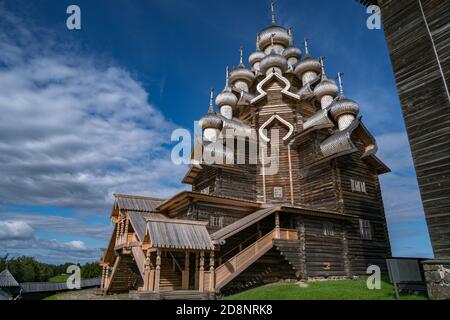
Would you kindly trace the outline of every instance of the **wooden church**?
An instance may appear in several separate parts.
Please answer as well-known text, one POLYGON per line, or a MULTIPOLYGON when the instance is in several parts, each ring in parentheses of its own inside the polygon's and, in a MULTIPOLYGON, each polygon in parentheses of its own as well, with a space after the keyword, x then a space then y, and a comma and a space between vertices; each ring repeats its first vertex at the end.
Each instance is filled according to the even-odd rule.
POLYGON ((257 35, 256 51, 249 56, 249 66, 245 66, 242 49, 239 65, 228 73, 225 89, 216 97, 215 104, 221 111, 216 113, 211 99, 209 112, 199 121, 203 134, 200 145, 202 155, 214 149, 213 153, 232 160, 240 158, 242 162, 228 161, 211 162, 194 158, 183 182, 192 186, 192 192, 182 192, 168 200, 118 194, 111 213, 115 227, 110 242, 101 259, 103 270, 101 291, 105 294, 129 292, 139 299, 213 299, 216 295, 241 291, 251 287, 282 280, 307 280, 313 278, 343 279, 366 274, 367 266, 376 265, 385 270, 385 259, 391 255, 379 179, 379 175, 389 173, 389 168, 376 157, 377 143, 359 118, 359 104, 344 96, 341 74, 338 75, 339 85, 325 74, 323 60, 310 55, 307 40, 303 52, 295 46, 292 31, 277 25, 272 4, 272 24, 257 35), (272 161, 250 161, 253 152, 251 146, 257 140, 256 146, 263 144, 258 160, 267 156, 272 161), (233 148, 239 144, 246 146, 243 154, 233 148))

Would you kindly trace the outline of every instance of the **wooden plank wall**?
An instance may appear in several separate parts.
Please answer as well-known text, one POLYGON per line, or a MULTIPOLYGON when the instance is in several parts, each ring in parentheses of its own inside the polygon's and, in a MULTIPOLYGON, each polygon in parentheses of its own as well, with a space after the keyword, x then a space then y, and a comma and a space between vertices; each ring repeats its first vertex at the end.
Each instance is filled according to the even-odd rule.
POLYGON ((435 254, 437 258, 450 258, 450 114, 450 104, 445 85, 450 88, 450 1, 442 0, 420 0, 432 35, 430 38, 418 1, 408 1, 380 0, 385 33, 395 76, 402 109, 407 129, 427 220, 435 254), (433 46, 432 39, 444 73, 443 79, 433 46))

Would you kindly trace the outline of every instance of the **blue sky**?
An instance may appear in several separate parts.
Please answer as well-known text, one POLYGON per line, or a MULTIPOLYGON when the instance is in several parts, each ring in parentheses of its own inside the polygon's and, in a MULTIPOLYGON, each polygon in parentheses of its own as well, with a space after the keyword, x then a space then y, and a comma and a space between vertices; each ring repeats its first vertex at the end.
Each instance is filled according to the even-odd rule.
MULTIPOLYGON (((209 87, 224 88, 224 67, 238 65, 240 44, 244 46, 246 56, 255 50, 255 34, 270 23, 269 1, 140 0, 124 1, 2 0, 0 4, 0 108, 3 118, 0 127, 0 166, 3 178, 0 182, 0 254, 31 255, 48 262, 83 262, 99 259, 99 248, 106 246, 111 227, 109 219, 113 193, 119 192, 166 197, 186 188, 180 182, 187 168, 174 166, 170 161, 170 134, 175 127, 193 129, 193 123, 208 110, 209 87), (66 8, 73 3, 79 5, 82 12, 82 31, 69 31, 66 27, 66 8)), ((432 257, 432 253, 412 162, 383 31, 366 29, 366 9, 354 1, 315 0, 279 0, 277 6, 278 23, 286 27, 293 27, 296 45, 302 47, 303 37, 309 38, 311 54, 326 57, 326 69, 329 76, 344 71, 346 95, 360 102, 364 122, 377 138, 380 148, 379 155, 394 171, 381 179, 394 256, 432 257)))

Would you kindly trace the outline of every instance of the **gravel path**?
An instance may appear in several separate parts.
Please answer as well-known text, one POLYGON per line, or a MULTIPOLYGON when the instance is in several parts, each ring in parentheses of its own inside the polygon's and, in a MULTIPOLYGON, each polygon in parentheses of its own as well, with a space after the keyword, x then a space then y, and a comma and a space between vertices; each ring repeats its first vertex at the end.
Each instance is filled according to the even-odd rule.
POLYGON ((57 295, 57 300, 67 301, 70 300, 130 300, 128 294, 121 294, 104 296, 98 295, 96 294, 97 290, 98 289, 88 289, 86 290, 81 290, 66 292, 57 295))

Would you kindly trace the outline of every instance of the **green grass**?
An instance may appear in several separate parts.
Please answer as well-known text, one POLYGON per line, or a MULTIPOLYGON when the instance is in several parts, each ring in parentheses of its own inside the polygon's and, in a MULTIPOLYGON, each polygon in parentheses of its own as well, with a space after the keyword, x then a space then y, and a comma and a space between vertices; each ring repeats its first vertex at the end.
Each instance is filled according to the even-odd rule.
MULTIPOLYGON (((360 280, 329 281, 309 283, 307 288, 300 288, 298 284, 274 284, 261 287, 234 295, 225 297, 224 300, 395 300, 394 288, 388 281, 384 280, 382 282, 381 290, 371 290, 367 289, 366 280, 362 279, 360 280)), ((417 296, 401 296, 401 300, 426 300, 427 298, 421 294, 417 296)))
POLYGON ((50 278, 48 282, 55 283, 57 283, 66 282, 69 276, 70 275, 63 274, 50 278))
POLYGON ((44 300, 50 300, 52 301, 59 300, 58 297, 59 294, 55 294, 57 295, 53 295, 43 299, 44 300))

